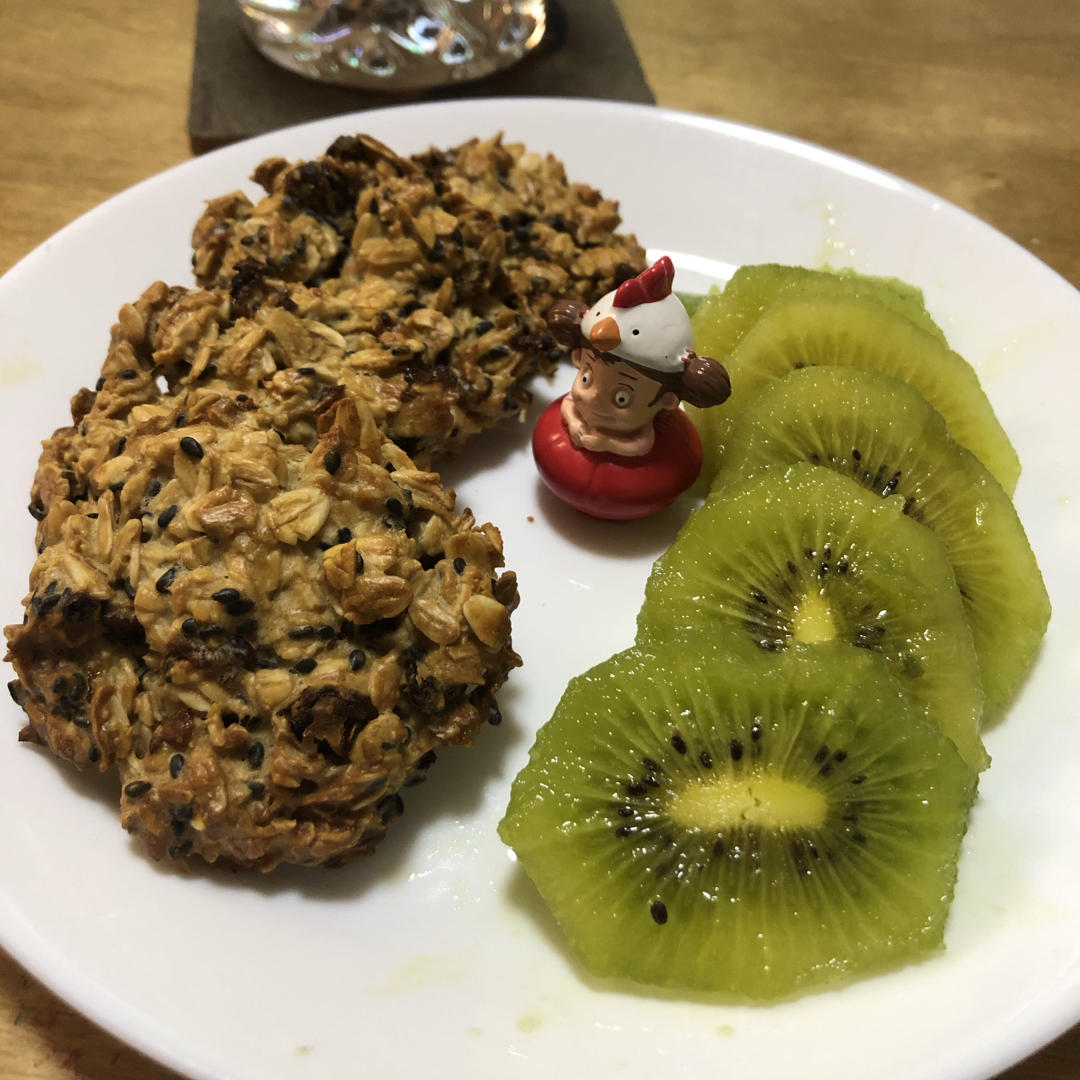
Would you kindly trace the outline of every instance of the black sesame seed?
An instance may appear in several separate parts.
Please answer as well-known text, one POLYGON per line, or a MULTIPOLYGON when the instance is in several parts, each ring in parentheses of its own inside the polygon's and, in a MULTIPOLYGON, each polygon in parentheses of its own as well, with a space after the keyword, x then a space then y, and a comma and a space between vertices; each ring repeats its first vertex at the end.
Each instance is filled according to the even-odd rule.
POLYGON ((335 637, 336 632, 333 626, 325 624, 317 628, 316 635, 320 640, 330 640, 335 637))
POLYGON ((174 779, 178 777, 183 768, 185 760, 183 754, 177 753, 170 758, 169 767, 170 776, 174 779))
POLYGON ((308 674, 314 670, 316 666, 316 661, 312 658, 305 658, 300 660, 294 665, 292 670, 298 674, 308 674))
POLYGON ((466 568, 466 561, 461 557, 456 557, 453 562, 453 567, 456 573, 460 574, 463 573, 466 568))
POLYGON ((144 780, 129 782, 124 788, 124 794, 130 798, 139 798, 151 790, 152 786, 150 782, 144 780))
POLYGON ((199 629, 199 623, 192 617, 186 617, 181 624, 181 633, 189 637, 196 635, 199 629))
POLYGON ((174 519, 178 511, 178 506, 173 504, 161 513, 157 519, 157 523, 160 528, 166 528, 174 519))
POLYGON ((265 756, 265 747, 263 743, 259 742, 254 742, 249 749, 247 756, 247 763, 251 768, 256 769, 262 766, 265 756))
POLYGON ((38 503, 32 503, 27 507, 30 514, 35 520, 40 521, 44 519, 46 515, 46 511, 42 505, 38 503))
POLYGON ((376 809, 380 816, 382 823, 386 824, 394 818, 401 815, 404 810, 404 802, 400 796, 396 793, 385 797, 376 804, 376 809))
POLYGON ((236 588, 226 587, 214 593, 211 598, 224 607, 228 615, 237 616, 245 614, 254 608, 254 601, 243 596, 236 588))
POLYGON ((362 650, 358 649, 350 653, 348 660, 349 666, 352 671, 358 671, 362 669, 366 660, 365 654, 362 650))
POLYGON ((180 441, 179 445, 181 450, 187 455, 197 460, 204 456, 204 449, 197 440, 190 436, 185 436, 180 441))
POLYGON ((662 925, 666 923, 668 919, 668 914, 666 906, 662 901, 656 900, 650 906, 650 913, 653 919, 658 925, 662 925))
POLYGON ((251 795, 256 798, 260 798, 265 792, 265 784, 260 781, 249 781, 248 786, 251 795))
POLYGON ((342 527, 338 529, 337 536, 337 540, 338 544, 342 544, 346 543, 352 539, 352 532, 350 528, 346 527, 342 527))
POLYGON ((484 319, 477 322, 474 326, 474 330, 477 335, 482 335, 487 333, 494 328, 494 323, 490 320, 484 319))
POLYGON ((362 555, 359 550, 355 550, 354 557, 355 573, 360 576, 364 571, 364 560, 362 555))
POLYGON ((187 856, 191 851, 194 843, 189 839, 174 845, 168 849, 168 855, 172 858, 177 859, 181 859, 187 856))
POLYGON ((88 752, 88 760, 92 763, 99 762, 101 755, 99 748, 93 745, 88 752))
POLYGON ((489 711, 488 722, 493 726, 497 726, 502 723, 502 716, 500 711, 496 705, 492 704, 489 711))
POLYGON ((401 501, 396 498, 390 498, 386 500, 386 508, 389 513, 394 516, 401 517, 405 514, 401 501))
POLYGON ((162 486, 162 481, 159 479, 155 479, 151 484, 148 490, 148 496, 153 497, 160 493, 162 486))
POLYGON ((288 637, 295 640, 300 640, 312 637, 315 633, 315 627, 311 625, 305 625, 293 628, 288 631, 288 637))
POLYGON ((326 452, 323 462, 325 470, 332 475, 336 474, 341 465, 341 455, 336 449, 331 449, 326 452))
POLYGON ((168 593, 180 569, 174 566, 160 575, 155 584, 156 589, 159 593, 166 594, 168 593))
POLYGON ((106 380, 104 376, 100 376, 95 384, 95 390, 99 392, 104 388, 106 380))

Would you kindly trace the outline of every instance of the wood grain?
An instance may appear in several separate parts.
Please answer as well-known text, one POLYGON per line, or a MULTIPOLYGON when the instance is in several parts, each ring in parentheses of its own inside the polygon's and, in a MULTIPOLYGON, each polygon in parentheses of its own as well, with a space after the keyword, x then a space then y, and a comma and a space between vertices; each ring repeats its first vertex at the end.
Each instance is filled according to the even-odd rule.
MULTIPOLYGON (((920 184, 980 216, 1038 256, 1075 285, 1080 285, 1080 214, 1075 201, 1080 149, 1075 137, 1080 109, 1080 23, 1071 0, 794 0, 772 5, 751 0, 617 0, 660 104, 725 117, 793 135, 847 153, 920 184)), ((190 156, 186 128, 187 96, 192 59, 195 0, 147 4, 139 0, 51 0, 6 0, 0 47, 0 112, 4 141, 0 164, 0 271, 5 270, 62 226, 112 194, 190 156)), ((0 954, 0 1075, 9 1080, 173 1080, 176 1075, 141 1056, 79 1016, 13 962, 0 954)), ((1079 1027, 1002 1075, 1009 1080, 1075 1080, 1080 1074, 1079 1027)))

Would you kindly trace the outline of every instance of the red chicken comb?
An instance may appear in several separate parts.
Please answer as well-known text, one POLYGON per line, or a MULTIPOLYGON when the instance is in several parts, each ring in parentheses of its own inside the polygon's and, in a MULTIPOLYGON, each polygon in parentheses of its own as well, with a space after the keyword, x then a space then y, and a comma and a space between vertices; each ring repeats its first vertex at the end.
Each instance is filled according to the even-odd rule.
POLYGON ((665 255, 635 277, 624 282, 616 288, 612 307, 619 308, 628 308, 661 300, 671 294, 674 275, 674 268, 671 258, 665 255))

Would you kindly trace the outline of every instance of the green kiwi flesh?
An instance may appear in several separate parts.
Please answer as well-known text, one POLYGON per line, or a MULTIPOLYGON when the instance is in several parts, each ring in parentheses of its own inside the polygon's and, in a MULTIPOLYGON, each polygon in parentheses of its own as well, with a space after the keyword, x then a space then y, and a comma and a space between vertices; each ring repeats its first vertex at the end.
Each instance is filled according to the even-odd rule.
MULTIPOLYGON (((725 446, 729 420, 767 383, 793 370, 815 366, 838 366, 873 369, 910 381, 945 418, 952 436, 981 460, 1011 496, 1020 472, 1018 457, 996 417, 973 368, 945 344, 942 338, 905 314, 904 305, 882 303, 881 292, 851 295, 838 288, 834 296, 817 281, 805 291, 793 286, 781 292, 764 310, 754 310, 742 320, 746 330, 729 346, 733 328, 722 325, 722 334, 713 334, 718 307, 728 292, 706 299, 695 315, 694 326, 698 352, 723 359, 733 384, 730 409, 694 412, 705 440, 725 446)), ((708 455, 709 467, 714 468, 719 454, 713 445, 708 455)))
POLYGON ((869 654, 859 664, 825 651, 813 658, 697 653, 686 642, 632 648, 571 681, 551 720, 541 729, 499 827, 589 972, 648 984, 759 1000, 780 998, 857 975, 898 965, 940 949, 954 886, 959 851, 975 789, 974 775, 937 727, 924 721, 869 654))
POLYGON ((815 269, 777 264, 760 264, 739 267, 723 289, 715 289, 696 302, 689 314, 698 316, 695 322, 695 333, 705 336, 697 341, 699 351, 706 352, 704 341, 712 351, 709 355, 726 356, 774 303, 793 297, 800 298, 825 297, 859 299, 868 298, 878 302, 944 342, 945 336, 926 309, 921 290, 896 278, 862 275, 850 270, 815 269))
POLYGON ((943 545, 957 583, 971 629, 988 707, 1000 707, 1012 697, 1033 661, 1051 615, 1048 595, 1024 529, 1008 496, 977 458, 951 438, 943 418, 907 383, 876 372, 821 367, 794 372, 770 385, 741 411, 732 433, 714 491, 723 492, 725 482, 740 480, 765 467, 811 461, 852 478, 868 490, 903 508, 908 517, 933 531, 943 545))
POLYGON ((974 770, 989 764, 979 736, 983 702, 978 663, 965 610, 942 544, 925 528, 902 515, 903 500, 883 500, 862 489, 854 480, 806 463, 765 470, 748 481, 725 488, 692 514, 672 546, 654 564, 638 619, 638 643, 662 641, 673 634, 703 633, 719 644, 735 636, 765 652, 802 651, 811 657, 826 643, 840 644, 848 655, 871 652, 881 655, 900 687, 912 695, 924 716, 939 724, 974 770))

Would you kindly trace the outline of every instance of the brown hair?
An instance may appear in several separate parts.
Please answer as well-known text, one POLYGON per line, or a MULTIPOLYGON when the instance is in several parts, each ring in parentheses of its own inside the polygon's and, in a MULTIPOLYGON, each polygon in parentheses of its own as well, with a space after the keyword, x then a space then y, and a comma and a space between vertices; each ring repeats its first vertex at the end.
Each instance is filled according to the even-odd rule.
POLYGON ((707 408, 721 404, 729 398, 731 391, 730 379, 724 366, 712 358, 691 354, 682 371, 663 372, 608 353, 601 353, 601 358, 609 363, 618 361, 625 364, 660 385, 652 404, 668 392, 672 392, 681 400, 699 408, 707 408))
POLYGON ((565 348, 574 348, 587 343, 580 329, 581 319, 587 308, 582 302, 574 300, 563 300, 555 303, 548 311, 546 317, 549 330, 556 341, 565 348))

